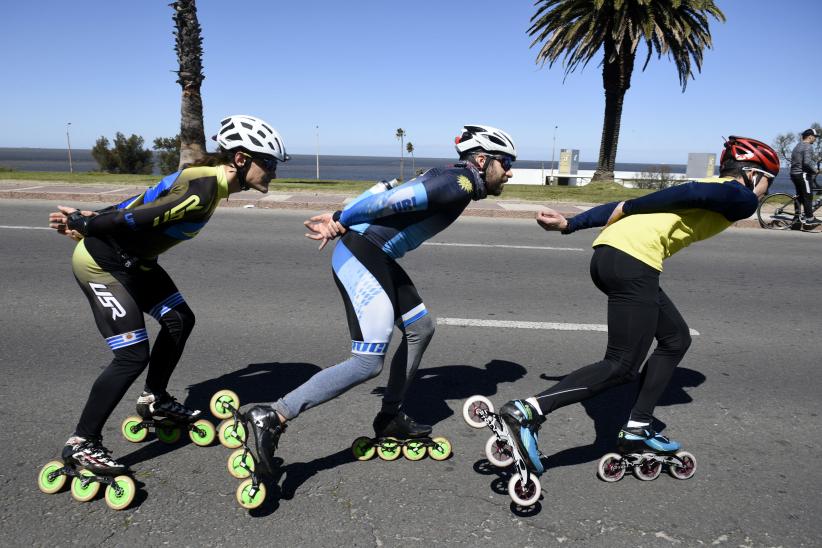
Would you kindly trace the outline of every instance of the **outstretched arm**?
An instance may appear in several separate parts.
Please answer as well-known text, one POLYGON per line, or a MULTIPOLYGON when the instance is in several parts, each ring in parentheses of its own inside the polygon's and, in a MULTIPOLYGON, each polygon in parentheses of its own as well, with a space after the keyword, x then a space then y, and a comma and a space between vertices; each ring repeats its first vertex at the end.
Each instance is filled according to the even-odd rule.
POLYGON ((63 234, 76 241, 83 239, 83 234, 75 228, 77 223, 84 223, 88 221, 82 217, 91 218, 97 214, 91 211, 85 210, 81 211, 75 208, 64 206, 58 206, 58 210, 49 214, 49 227, 56 230, 59 234, 63 234))

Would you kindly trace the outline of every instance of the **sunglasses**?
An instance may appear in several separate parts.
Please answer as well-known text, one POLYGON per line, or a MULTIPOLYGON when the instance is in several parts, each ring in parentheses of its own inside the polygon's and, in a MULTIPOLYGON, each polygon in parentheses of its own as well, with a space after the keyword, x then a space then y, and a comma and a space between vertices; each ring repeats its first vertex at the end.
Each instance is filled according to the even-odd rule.
POLYGON ((278 161, 274 158, 255 156, 250 155, 246 153, 241 153, 245 156, 249 158, 253 161, 257 161, 262 168, 268 172, 272 172, 276 171, 278 161))
POLYGON ((496 160, 500 163, 502 167, 505 172, 509 171, 512 167, 513 161, 510 157, 506 156, 502 156, 488 155, 488 157, 496 160))

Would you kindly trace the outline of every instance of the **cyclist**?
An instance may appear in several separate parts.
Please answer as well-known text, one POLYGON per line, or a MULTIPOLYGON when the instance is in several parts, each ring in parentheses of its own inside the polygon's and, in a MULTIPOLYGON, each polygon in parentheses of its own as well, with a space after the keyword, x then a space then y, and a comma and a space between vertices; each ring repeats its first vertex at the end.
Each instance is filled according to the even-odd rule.
POLYGON ((332 239, 342 236, 332 255, 333 275, 345 306, 351 338, 351 354, 347 359, 314 375, 305 383, 275 402, 252 407, 245 412, 252 425, 257 453, 264 472, 270 473, 273 466, 272 456, 285 425, 303 412, 335 397, 380 373, 395 323, 402 332, 402 341, 392 359, 389 377, 381 408, 373 422, 376 437, 393 436, 404 439, 428 436, 433 427, 415 422, 402 411, 403 399, 434 332, 434 323, 414 284, 396 260, 454 222, 470 202, 501 193, 504 185, 512 175, 511 169, 517 153, 513 141, 507 133, 489 126, 466 125, 455 141, 460 162, 451 167, 431 169, 418 177, 384 192, 367 191, 340 211, 313 216, 303 224, 311 231, 305 236, 320 242, 320 250, 332 239))
POLYGON ((803 131, 801 139, 794 148, 791 155, 790 177, 795 187, 804 212, 799 221, 802 227, 813 228, 822 224, 822 220, 815 218, 812 203, 812 194, 811 182, 818 171, 813 161, 813 145, 818 136, 817 130, 811 128, 803 131))
POLYGON ((765 194, 779 170, 778 154, 769 146, 755 139, 730 136, 720 158, 720 176, 724 181, 717 183, 686 183, 623 202, 603 204, 570 219, 550 209, 537 213, 537 222, 543 229, 567 234, 581 229, 606 226, 594 242, 590 271, 593 282, 608 298, 608 341, 604 359, 569 374, 552 387, 532 397, 507 403, 499 410, 528 466, 539 475, 543 470, 537 443, 537 432, 547 414, 561 407, 588 399, 609 388, 639 379, 639 394, 619 437, 620 443, 640 443, 649 451, 678 450, 679 444, 654 432, 652 425, 654 408, 691 343, 689 328, 673 303, 660 286, 659 279, 665 259, 690 244, 717 235, 738 220, 747 218, 755 212, 759 197, 765 194), (658 345, 645 362, 646 355, 655 338, 658 345), (644 369, 640 377, 639 370, 644 361, 644 369))
POLYGON ((89 301, 96 324, 114 354, 113 359, 94 382, 76 428, 62 450, 63 459, 99 474, 116 475, 127 469, 102 444, 102 427, 135 379, 148 367, 144 390, 137 401, 137 412, 146 418, 169 418, 176 421, 193 422, 202 413, 178 402, 165 390, 194 325, 194 315, 170 277, 157 261, 158 256, 180 242, 193 238, 206 224, 222 199, 233 193, 251 188, 265 194, 276 172, 277 162, 288 160, 282 139, 275 129, 257 117, 236 115, 223 119, 216 139, 220 150, 205 162, 215 166, 189 167, 166 177, 148 190, 121 203, 93 212, 61 206, 49 216, 49 226, 77 241, 72 260, 75 278, 89 301), (152 315, 162 326, 150 352, 143 314, 152 315))

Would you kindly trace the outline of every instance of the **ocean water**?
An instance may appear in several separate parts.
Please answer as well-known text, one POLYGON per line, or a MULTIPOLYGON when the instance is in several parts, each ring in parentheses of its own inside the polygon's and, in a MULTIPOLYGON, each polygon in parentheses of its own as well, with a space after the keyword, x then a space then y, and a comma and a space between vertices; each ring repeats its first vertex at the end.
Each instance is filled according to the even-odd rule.
MULTIPOLYGON (((391 179, 400 176, 400 159, 396 157, 320 155, 320 179, 369 180, 391 179)), ((0 165, 22 171, 68 171, 68 153, 66 149, 12 148, 0 148, 0 165)), ((278 176, 284 178, 295 178, 314 179, 316 175, 316 157, 312 155, 292 155, 292 159, 278 167, 278 176)), ((90 149, 72 149, 72 162, 74 170, 81 172, 99 170, 98 164, 92 158, 90 149)), ((413 163, 415 169, 425 169, 454 163, 455 158, 414 158, 413 163)), ((771 191, 794 193, 794 188, 787 174, 787 169, 783 169, 774 183, 771 191)), ((617 163, 616 170, 638 172, 654 170, 655 163, 617 163)), ((520 160, 515 163, 516 168, 550 169, 550 162, 520 160)), ((410 178, 413 174, 411 157, 406 157, 404 163, 405 178, 410 178)), ((673 173, 686 173, 686 164, 667 164, 673 173)), ((586 170, 596 169, 596 162, 580 162, 579 169, 586 170)))

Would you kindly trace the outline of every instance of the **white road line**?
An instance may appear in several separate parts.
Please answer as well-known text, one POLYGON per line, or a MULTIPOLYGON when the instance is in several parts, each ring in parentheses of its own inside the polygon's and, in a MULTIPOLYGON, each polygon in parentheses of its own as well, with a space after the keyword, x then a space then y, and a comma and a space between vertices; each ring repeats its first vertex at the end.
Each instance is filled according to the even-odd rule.
POLYGON ((440 246, 463 247, 476 247, 499 248, 519 249, 538 250, 573 251, 586 251, 582 248, 552 247, 544 246, 524 246, 514 245, 492 244, 480 244, 458 243, 428 242, 424 242, 423 245, 430 246, 440 246))
POLYGON ((54 230, 54 229, 47 227, 42 227, 22 226, 0 225, 0 229, 17 229, 40 230, 54 230))
MULTIPOLYGON (((437 325, 446 325, 468 327, 497 327, 521 329, 536 329, 570 331, 590 331, 607 332, 607 325, 603 324, 587 324, 544 322, 515 321, 453 318, 441 318, 437 319, 437 325)), ((701 335, 698 331, 690 328, 690 335, 695 336, 701 335)))

